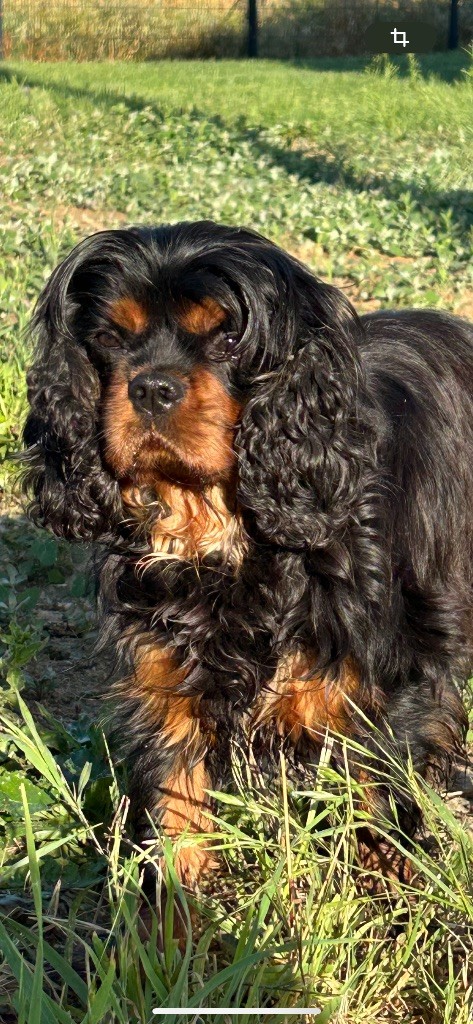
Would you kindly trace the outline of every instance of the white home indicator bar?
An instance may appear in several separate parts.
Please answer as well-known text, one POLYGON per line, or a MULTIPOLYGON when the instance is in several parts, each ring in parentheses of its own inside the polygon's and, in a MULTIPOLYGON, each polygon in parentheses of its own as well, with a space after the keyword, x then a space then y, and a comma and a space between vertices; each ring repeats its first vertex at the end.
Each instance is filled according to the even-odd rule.
POLYGON ((256 1008, 252 1009, 240 1008, 232 1008, 211 1009, 201 1008, 189 1009, 177 1008, 168 1008, 152 1009, 153 1015, 167 1015, 176 1014, 200 1017, 204 1015, 245 1015, 284 1015, 288 1016, 305 1015, 317 1015, 321 1013, 321 1008, 307 1008, 301 1007, 293 1008, 256 1008))

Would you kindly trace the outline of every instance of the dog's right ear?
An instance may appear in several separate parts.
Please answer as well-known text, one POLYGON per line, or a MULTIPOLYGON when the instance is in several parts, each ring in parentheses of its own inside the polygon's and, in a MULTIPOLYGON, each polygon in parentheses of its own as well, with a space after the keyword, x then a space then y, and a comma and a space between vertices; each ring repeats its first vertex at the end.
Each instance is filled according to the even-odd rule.
POLYGON ((109 540, 116 535, 123 513, 119 487, 103 465, 99 442, 98 406, 100 395, 100 384, 97 372, 88 357, 86 349, 76 336, 79 306, 76 283, 85 274, 93 276, 95 268, 118 258, 120 239, 127 232, 101 232, 79 244, 51 276, 38 301, 32 320, 32 332, 36 343, 35 360, 27 378, 30 409, 24 429, 24 441, 27 449, 20 458, 25 466, 23 488, 34 497, 27 511, 35 522, 70 540, 109 540))

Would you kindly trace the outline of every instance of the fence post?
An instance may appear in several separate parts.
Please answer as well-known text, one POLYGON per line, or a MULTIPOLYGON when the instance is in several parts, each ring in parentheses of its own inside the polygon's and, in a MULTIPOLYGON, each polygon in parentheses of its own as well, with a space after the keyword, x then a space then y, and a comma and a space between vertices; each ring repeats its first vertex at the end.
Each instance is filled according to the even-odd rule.
POLYGON ((454 49, 458 48, 459 42, 459 32, 458 9, 458 0, 451 0, 450 7, 449 29, 448 42, 448 49, 454 49))
POLYGON ((258 56, 258 30, 257 7, 257 0, 248 0, 248 57, 253 58, 258 56))
POLYGON ((3 0, 0 0, 0 60, 2 60, 4 55, 3 48, 3 0))

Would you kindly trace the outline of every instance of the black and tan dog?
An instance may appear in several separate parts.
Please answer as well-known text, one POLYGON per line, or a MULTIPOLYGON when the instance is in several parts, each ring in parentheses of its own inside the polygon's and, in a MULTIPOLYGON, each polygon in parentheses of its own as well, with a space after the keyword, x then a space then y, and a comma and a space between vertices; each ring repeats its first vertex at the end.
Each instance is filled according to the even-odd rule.
MULTIPOLYGON (((83 241, 55 271, 40 298, 33 321, 38 353, 29 377, 30 411, 25 431, 28 488, 33 490, 32 516, 60 536, 106 544, 100 579, 103 637, 116 648, 121 662, 122 731, 134 763, 133 805, 143 838, 147 810, 172 838, 184 828, 209 831, 207 791, 226 782, 232 735, 252 736, 257 752, 273 749, 276 735, 307 762, 314 762, 326 729, 408 756, 427 778, 444 774, 461 744, 465 715, 454 684, 466 680, 471 670, 473 630, 473 328, 450 314, 424 310, 376 313, 359 318, 340 291, 319 281, 306 267, 255 232, 201 222, 99 233, 83 241), (377 740, 363 734, 366 718, 378 726, 377 740)), ((214 863, 211 852, 198 843, 181 849, 177 864, 184 884, 194 884, 214 863)), ((401 822, 411 828, 411 808, 400 800, 401 822)))

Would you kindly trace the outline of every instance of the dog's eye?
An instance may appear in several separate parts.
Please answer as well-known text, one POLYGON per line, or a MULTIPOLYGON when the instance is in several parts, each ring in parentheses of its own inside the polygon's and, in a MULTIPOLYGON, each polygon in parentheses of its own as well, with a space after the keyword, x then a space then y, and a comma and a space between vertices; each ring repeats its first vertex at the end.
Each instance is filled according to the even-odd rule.
POLYGON ((213 358, 220 360, 228 360, 226 359, 236 360, 237 356, 236 350, 239 340, 238 334, 228 332, 230 333, 221 334, 215 337, 211 343, 211 354, 213 358))
POLYGON ((228 334, 225 336, 226 350, 226 354, 232 357, 232 358, 236 358, 236 354, 235 350, 239 340, 238 336, 235 334, 228 334))
POLYGON ((111 349, 117 348, 121 348, 121 343, 119 338, 111 332, 104 331, 100 331, 95 335, 95 339, 96 343, 103 347, 111 349))

